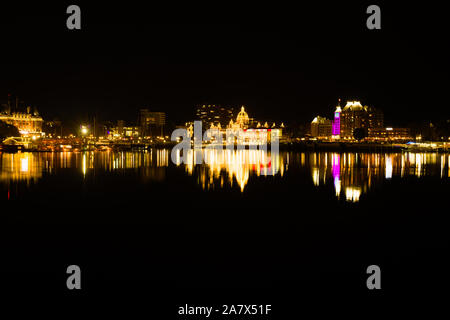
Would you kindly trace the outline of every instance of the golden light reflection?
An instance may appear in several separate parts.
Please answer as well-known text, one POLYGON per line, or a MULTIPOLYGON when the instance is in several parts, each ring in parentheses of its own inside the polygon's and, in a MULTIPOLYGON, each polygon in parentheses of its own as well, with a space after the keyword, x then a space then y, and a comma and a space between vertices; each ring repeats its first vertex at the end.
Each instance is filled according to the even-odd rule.
POLYGON ((83 177, 87 177, 91 174, 95 175, 95 169, 108 171, 133 170, 144 179, 155 179, 160 180, 164 179, 165 174, 164 170, 169 164, 170 150, 161 149, 147 152, 70 152, 19 153, 0 153, 0 183, 7 184, 10 182, 27 181, 36 181, 42 177, 44 173, 52 174, 67 169, 75 169, 81 173, 83 177))
POLYGON ((345 192, 347 201, 355 202, 359 201, 359 200, 361 193, 361 188, 355 187, 346 187, 345 192))
POLYGON ((29 159, 27 155, 25 158, 21 158, 21 164, 20 171, 23 172, 28 172, 28 159, 29 159))
POLYGON ((300 160, 298 164, 303 167, 309 167, 311 171, 311 178, 314 186, 319 186, 322 184, 326 184, 332 179, 334 186, 336 197, 340 198, 342 189, 345 193, 345 198, 347 201, 356 202, 360 200, 361 195, 368 192, 374 184, 397 177, 403 178, 409 176, 413 176, 420 178, 426 175, 432 175, 444 178, 446 171, 449 178, 450 176, 450 156, 433 153, 415 153, 411 152, 401 153, 332 153, 319 152, 315 153, 311 153, 306 157, 303 152, 300 156, 300 160))
POLYGON ((31 182, 32 181, 41 178, 42 174, 42 167, 43 165, 42 160, 35 157, 30 153, 17 153, 13 154, 7 153, 2 153, 0 156, 0 182, 21 181, 31 182))
POLYGON ((83 153, 82 164, 82 168, 83 176, 87 175, 86 174, 86 164, 87 154, 85 153, 83 153))
MULTIPOLYGON (((284 163, 284 159, 279 154, 275 156, 262 150, 221 150, 205 149, 200 152, 205 164, 198 165, 198 181, 203 189, 213 189, 218 181, 222 189, 224 185, 224 180, 228 180, 228 184, 232 187, 236 182, 242 193, 249 179, 252 175, 259 176, 270 176, 274 174, 283 176, 285 168, 284 163)), ((196 168, 195 161, 199 154, 191 149, 186 156, 186 171, 189 175, 193 175, 196 168)), ((180 165, 179 154, 176 154, 177 162, 180 165)))
MULTIPOLYGON (((283 178, 289 165, 289 172, 296 171, 305 175, 305 182, 315 186, 328 185, 334 188, 334 197, 352 202, 360 201, 369 190, 387 180, 411 177, 421 178, 427 176, 433 176, 443 179, 450 178, 450 154, 408 152, 400 153, 348 153, 326 152, 282 152, 275 156, 260 150, 210 150, 206 149, 197 154, 192 151, 187 154, 187 164, 182 164, 179 152, 175 156, 175 165, 182 167, 190 175, 194 177, 199 185, 205 190, 237 186, 240 191, 244 192, 250 180, 259 177, 269 177, 274 174, 283 178), (202 157, 204 163, 195 165, 196 157, 202 157)), ((166 168, 172 165, 170 158, 171 149, 152 149, 147 151, 135 152, 55 152, 33 153, 0 153, 0 184, 8 185, 12 182, 22 181, 28 183, 37 181, 47 174, 64 173, 65 170, 73 169, 87 180, 92 178, 102 171, 120 174, 133 174, 146 181, 150 180, 161 181, 166 179, 166 168)))

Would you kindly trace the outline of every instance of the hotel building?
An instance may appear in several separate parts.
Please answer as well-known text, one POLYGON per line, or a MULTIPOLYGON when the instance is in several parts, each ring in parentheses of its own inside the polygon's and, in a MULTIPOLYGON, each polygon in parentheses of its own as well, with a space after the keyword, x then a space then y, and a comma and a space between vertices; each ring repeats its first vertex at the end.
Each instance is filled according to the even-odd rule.
POLYGON ((24 136, 31 135, 40 135, 42 132, 43 119, 39 114, 36 108, 31 113, 31 107, 27 107, 25 112, 12 112, 8 102, 8 105, 4 105, 3 111, 0 114, 0 120, 8 124, 15 126, 19 130, 20 134, 24 136))
POLYGON ((358 101, 348 101, 342 109, 339 102, 336 107, 333 120, 329 120, 323 117, 317 116, 311 123, 311 136, 320 139, 327 139, 331 138, 337 140, 354 140, 353 134, 355 129, 362 128, 366 130, 367 135, 366 140, 371 141, 402 141, 412 139, 409 128, 400 128, 384 127, 384 115, 382 111, 373 107, 364 106, 358 101))
MULTIPOLYGON (((339 134, 339 138, 344 139, 353 139, 353 133, 355 129, 360 128, 364 128, 370 137, 372 130, 379 130, 383 129, 384 121, 384 115, 382 111, 375 108, 374 107, 364 106, 358 101, 347 101, 346 105, 339 114, 340 130, 339 134)), ((337 110, 341 107, 338 105, 337 110)), ((335 114, 338 112, 336 110, 335 114)))

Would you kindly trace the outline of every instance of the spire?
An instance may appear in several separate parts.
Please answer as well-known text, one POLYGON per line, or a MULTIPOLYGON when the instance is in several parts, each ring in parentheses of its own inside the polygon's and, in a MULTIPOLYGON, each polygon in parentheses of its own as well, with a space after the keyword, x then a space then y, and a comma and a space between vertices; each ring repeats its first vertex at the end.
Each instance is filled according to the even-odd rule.
POLYGON ((336 107, 335 113, 337 112, 341 113, 339 112, 342 112, 341 105, 340 107, 341 101, 340 97, 339 99, 338 97, 338 103, 336 107))

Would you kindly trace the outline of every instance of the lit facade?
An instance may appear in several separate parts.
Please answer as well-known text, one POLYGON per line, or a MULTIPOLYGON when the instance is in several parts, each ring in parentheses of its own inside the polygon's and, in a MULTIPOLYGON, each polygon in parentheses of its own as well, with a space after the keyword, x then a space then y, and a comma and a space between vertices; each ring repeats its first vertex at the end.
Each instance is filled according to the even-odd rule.
POLYGON ((348 101, 346 105, 343 109, 341 113, 341 138, 348 139, 353 139, 353 131, 358 128, 368 128, 368 114, 366 110, 359 101, 348 101))
MULTIPOLYGON (((269 127, 266 121, 263 128, 258 122, 255 129, 254 126, 255 121, 251 118, 250 119, 243 105, 241 109, 236 118, 236 123, 231 120, 227 128, 227 134, 237 134, 244 145, 254 145, 261 144, 270 143, 276 139, 279 141, 282 139, 282 130, 283 124, 277 127, 274 122, 270 128, 269 127)), ((227 143, 231 143, 234 141, 227 141, 227 143)))
POLYGON ((36 110, 32 113, 30 112, 30 108, 27 108, 27 112, 14 112, 10 113, 8 112, 4 112, 0 113, 0 120, 8 124, 15 126, 19 131, 21 135, 26 135, 41 134, 42 132, 43 119, 36 110))
MULTIPOLYGON (((325 139, 331 138, 336 139, 353 140, 354 138, 353 133, 356 128, 364 128, 370 137, 371 129, 378 137, 384 129, 384 115, 382 111, 373 107, 364 106, 358 101, 347 101, 346 105, 341 109, 340 100, 336 108, 333 116, 333 120, 329 120, 323 117, 318 116, 311 122, 311 136, 316 138, 325 139)), ((404 132, 398 132, 400 135, 405 136, 404 132)))
POLYGON ((318 116, 316 117, 315 117, 311 123, 311 136, 318 138, 330 138, 332 134, 332 132, 333 122, 330 120, 323 117, 318 116))
POLYGON ((129 137, 127 138, 133 137, 135 138, 139 136, 139 127, 131 126, 129 127, 123 127, 122 130, 122 136, 125 137, 129 137))
POLYGON ((340 136, 341 128, 340 115, 342 111, 340 105, 338 105, 334 113, 334 118, 332 126, 332 136, 335 138, 339 138, 340 136))
POLYGON ((412 139, 409 128, 393 128, 390 127, 386 128, 370 128, 369 131, 369 140, 378 141, 395 141, 412 140, 412 139))
POLYGON ((258 145, 272 142, 273 141, 280 141, 282 138, 282 130, 284 127, 284 123, 278 126, 274 123, 270 127, 267 122, 262 127, 260 123, 254 126, 255 121, 248 116, 244 106, 242 106, 240 111, 237 116, 234 122, 232 118, 225 129, 219 123, 216 127, 214 124, 210 124, 208 138, 213 139, 217 136, 222 136, 222 141, 226 144, 232 144, 237 143, 245 145, 258 145))
POLYGON ((347 101, 347 103, 340 114, 340 138, 349 139, 353 139, 353 133, 355 129, 360 128, 366 129, 367 133, 372 129, 382 129, 384 122, 384 116, 382 112, 374 107, 364 106, 358 101, 347 101))

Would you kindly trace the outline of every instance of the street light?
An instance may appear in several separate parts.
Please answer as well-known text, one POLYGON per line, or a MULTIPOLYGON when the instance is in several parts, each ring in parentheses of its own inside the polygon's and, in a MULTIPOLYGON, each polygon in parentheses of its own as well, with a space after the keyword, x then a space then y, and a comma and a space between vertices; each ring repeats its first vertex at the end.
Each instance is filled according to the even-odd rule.
POLYGON ((87 126, 83 125, 81 125, 81 130, 80 130, 82 135, 82 139, 83 149, 85 149, 87 144, 87 140, 86 135, 87 137, 88 131, 89 131, 87 126))

